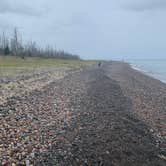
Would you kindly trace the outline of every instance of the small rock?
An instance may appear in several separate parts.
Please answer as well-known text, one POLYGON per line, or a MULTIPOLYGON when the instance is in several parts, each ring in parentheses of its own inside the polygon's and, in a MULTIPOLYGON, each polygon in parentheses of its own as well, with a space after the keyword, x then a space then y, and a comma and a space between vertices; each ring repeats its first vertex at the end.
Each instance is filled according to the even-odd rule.
POLYGON ((35 153, 31 153, 31 157, 34 158, 35 157, 35 153))
POLYGON ((110 154, 110 152, 108 151, 106 151, 106 154, 110 154))
POLYGON ((26 166, 30 166, 30 161, 28 160, 26 160, 26 166))
POLYGON ((159 158, 166 160, 166 156, 162 155, 158 155, 159 158))
POLYGON ((152 129, 150 129, 150 132, 153 133, 155 131, 152 129))
POLYGON ((27 149, 28 153, 31 153, 33 149, 34 148, 30 145, 31 146, 27 146, 27 149))

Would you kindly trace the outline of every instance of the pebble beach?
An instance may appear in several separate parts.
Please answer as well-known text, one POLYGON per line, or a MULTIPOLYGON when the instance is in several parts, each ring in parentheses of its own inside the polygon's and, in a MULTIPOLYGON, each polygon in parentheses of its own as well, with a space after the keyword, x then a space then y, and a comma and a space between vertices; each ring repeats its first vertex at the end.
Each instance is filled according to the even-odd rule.
POLYGON ((166 92, 166 84, 159 81, 131 68, 129 64, 120 62, 106 62, 100 67, 93 65, 79 69, 71 70, 63 68, 42 69, 31 74, 24 74, 12 77, 1 76, 0 83, 0 165, 7 166, 17 166, 56 165, 60 166, 75 165, 108 165, 119 166, 130 165, 165 166, 166 162, 166 92))

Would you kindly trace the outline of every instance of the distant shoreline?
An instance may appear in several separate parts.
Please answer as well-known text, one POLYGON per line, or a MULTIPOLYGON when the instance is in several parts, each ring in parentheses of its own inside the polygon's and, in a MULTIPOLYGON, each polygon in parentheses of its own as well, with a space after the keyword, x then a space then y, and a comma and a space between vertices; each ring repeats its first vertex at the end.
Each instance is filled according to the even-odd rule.
POLYGON ((127 62, 130 66, 131 68, 140 72, 143 74, 144 74, 153 78, 153 79, 157 79, 157 80, 161 81, 161 82, 166 84, 166 79, 163 79, 158 76, 156 76, 158 75, 154 73, 150 73, 148 70, 142 69, 137 65, 133 64, 134 63, 127 62))

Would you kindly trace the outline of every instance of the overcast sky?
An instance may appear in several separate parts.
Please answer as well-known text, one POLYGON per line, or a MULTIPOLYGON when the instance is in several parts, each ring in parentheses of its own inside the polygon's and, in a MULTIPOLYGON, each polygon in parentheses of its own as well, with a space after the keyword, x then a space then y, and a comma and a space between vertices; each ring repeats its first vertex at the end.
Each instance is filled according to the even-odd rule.
POLYGON ((58 48, 63 49, 72 53, 78 54, 83 58, 99 59, 130 58, 130 59, 137 58, 166 58, 166 0, 0 0, 0 31, 11 32, 14 27, 17 27, 25 40, 35 40, 41 45, 50 44, 58 48))

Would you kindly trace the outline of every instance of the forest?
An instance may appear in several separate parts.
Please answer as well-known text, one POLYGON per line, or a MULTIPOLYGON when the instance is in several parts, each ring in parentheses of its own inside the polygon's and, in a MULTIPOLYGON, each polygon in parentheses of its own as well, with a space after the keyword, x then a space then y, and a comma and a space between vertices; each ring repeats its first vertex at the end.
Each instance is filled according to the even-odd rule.
POLYGON ((48 58, 67 59, 79 59, 81 58, 77 55, 74 55, 63 50, 59 50, 49 45, 45 46, 44 48, 38 45, 36 42, 32 41, 25 43, 23 42, 22 37, 19 33, 17 28, 14 28, 13 35, 10 37, 3 32, 4 33, 0 34, 0 55, 2 55, 9 56, 7 55, 13 56, 17 56, 24 59, 27 57, 41 57, 48 58))

